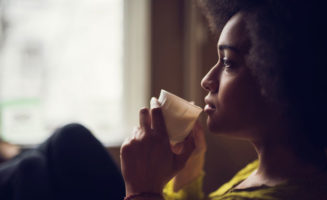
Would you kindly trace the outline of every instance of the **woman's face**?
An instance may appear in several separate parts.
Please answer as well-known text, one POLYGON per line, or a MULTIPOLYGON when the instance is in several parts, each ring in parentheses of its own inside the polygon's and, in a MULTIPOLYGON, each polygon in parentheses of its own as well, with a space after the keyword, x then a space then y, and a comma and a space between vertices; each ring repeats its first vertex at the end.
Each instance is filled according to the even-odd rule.
POLYGON ((244 16, 242 13, 238 13, 229 20, 225 26, 220 36, 217 47, 218 57, 218 61, 206 75, 201 82, 202 87, 209 92, 205 99, 205 111, 208 115, 207 123, 209 128, 212 132, 219 133, 249 139, 255 139, 259 137, 257 133, 261 131, 269 122, 270 113, 268 106, 260 92, 260 89, 255 79, 252 75, 245 61, 248 55, 251 44, 245 27, 244 16))

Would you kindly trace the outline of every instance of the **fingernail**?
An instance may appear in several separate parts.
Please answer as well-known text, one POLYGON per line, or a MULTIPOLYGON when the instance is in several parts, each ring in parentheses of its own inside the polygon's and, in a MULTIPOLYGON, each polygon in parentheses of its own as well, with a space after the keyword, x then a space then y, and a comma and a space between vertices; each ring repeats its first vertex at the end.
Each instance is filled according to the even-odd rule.
POLYGON ((149 110, 145 107, 143 107, 140 111, 141 114, 146 114, 148 111, 149 110))
POLYGON ((152 97, 150 101, 150 104, 151 108, 155 108, 160 106, 160 105, 158 101, 155 97, 152 97))

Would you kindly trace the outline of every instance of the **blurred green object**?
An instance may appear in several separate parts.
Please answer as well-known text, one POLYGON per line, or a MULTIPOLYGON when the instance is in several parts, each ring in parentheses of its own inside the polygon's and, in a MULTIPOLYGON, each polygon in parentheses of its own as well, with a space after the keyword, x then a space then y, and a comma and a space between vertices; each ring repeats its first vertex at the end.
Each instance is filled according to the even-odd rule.
POLYGON ((36 98, 23 98, 19 99, 16 99, 0 102, 0 137, 3 141, 10 142, 15 141, 19 143, 26 143, 32 136, 41 125, 40 122, 41 115, 40 113, 41 101, 36 98))

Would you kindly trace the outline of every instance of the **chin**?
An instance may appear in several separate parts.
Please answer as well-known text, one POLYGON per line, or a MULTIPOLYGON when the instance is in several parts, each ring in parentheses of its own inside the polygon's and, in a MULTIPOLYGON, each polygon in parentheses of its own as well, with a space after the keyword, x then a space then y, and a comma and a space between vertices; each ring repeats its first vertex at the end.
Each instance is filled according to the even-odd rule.
POLYGON ((208 117, 207 120, 207 126, 209 131, 217 134, 221 134, 223 131, 222 132, 222 127, 218 125, 220 123, 217 123, 217 120, 213 120, 212 118, 208 117))
POLYGON ((209 117, 207 119, 207 126, 209 131, 215 134, 224 136, 232 138, 235 138, 244 139, 243 131, 238 130, 235 125, 235 124, 232 123, 220 122, 217 120, 216 120, 209 117), (225 126, 222 126, 223 125, 225 126))

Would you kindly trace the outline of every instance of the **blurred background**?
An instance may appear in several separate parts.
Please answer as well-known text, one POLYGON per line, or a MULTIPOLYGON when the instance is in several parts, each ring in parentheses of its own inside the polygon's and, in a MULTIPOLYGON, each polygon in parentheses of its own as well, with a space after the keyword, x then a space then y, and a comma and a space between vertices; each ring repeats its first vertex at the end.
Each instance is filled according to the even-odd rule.
MULTIPOLYGON (((216 45, 218 37, 209 32, 206 21, 193 1, 187 0, 0 0, 0 154, 5 145, 24 148, 30 148, 45 140, 57 127, 72 122, 81 123, 90 129, 101 142, 106 146, 119 165, 119 147, 124 139, 131 133, 132 127, 138 124, 138 110, 142 107, 149 106, 150 97, 159 95, 161 88, 176 94, 203 107, 205 92, 200 86, 201 79, 217 61, 216 45)), ((250 145, 242 141, 237 141, 215 136, 207 131, 208 148, 204 189, 207 194, 232 177, 235 172, 255 158, 255 153, 250 145)), ((201 114, 201 122, 205 123, 205 115, 201 114)))

